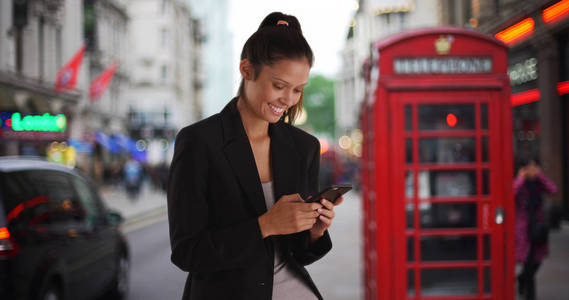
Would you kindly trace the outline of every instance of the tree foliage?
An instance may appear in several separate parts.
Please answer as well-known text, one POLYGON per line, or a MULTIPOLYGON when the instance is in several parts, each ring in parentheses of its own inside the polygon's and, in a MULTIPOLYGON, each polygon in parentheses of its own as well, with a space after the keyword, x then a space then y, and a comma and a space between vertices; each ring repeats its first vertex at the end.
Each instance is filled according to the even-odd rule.
POLYGON ((307 113, 307 117, 306 126, 311 128, 315 134, 321 135, 325 135, 330 137, 334 137, 335 121, 335 108, 334 81, 322 75, 314 75, 309 78, 309 83, 304 89, 304 100, 303 105, 307 113))

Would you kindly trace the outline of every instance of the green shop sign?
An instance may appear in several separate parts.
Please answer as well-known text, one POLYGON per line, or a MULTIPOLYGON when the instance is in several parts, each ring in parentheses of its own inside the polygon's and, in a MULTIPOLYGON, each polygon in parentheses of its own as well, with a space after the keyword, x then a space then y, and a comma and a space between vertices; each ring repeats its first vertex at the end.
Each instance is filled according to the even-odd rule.
POLYGON ((45 113, 42 115, 29 115, 22 117, 20 113, 17 112, 12 114, 11 119, 11 124, 12 130, 17 131, 31 131, 54 132, 64 132, 67 126, 67 121, 65 115, 61 114, 55 115, 50 115, 49 113, 45 113))

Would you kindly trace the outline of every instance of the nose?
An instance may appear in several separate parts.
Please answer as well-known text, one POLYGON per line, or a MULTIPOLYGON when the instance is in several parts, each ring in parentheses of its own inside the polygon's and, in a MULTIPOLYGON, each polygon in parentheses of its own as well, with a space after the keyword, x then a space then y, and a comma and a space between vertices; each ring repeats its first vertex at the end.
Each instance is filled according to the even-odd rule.
POLYGON ((287 106, 288 107, 295 105, 298 100, 297 97, 292 89, 291 89, 287 91, 286 91, 281 99, 281 102, 282 104, 287 106))

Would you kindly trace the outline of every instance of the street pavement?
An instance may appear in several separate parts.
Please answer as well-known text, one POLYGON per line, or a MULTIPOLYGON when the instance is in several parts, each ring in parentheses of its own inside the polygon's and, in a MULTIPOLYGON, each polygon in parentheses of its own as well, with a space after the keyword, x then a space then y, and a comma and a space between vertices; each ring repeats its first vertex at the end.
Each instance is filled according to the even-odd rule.
MULTIPOLYGON (((166 217, 166 193, 153 189, 146 184, 138 198, 133 201, 127 197, 122 189, 108 187, 101 189, 102 197, 108 207, 121 213, 126 220, 121 229, 126 233, 132 251, 131 282, 131 294, 129 299, 145 300, 160 299, 179 299, 185 278, 185 273, 177 269, 169 260, 170 250, 166 217)), ((307 267, 308 270, 325 299, 330 300, 350 300, 363 299, 362 281, 363 282, 361 219, 361 202, 359 193, 352 191, 345 195, 344 203, 336 209, 336 217, 330 232, 334 247, 324 258, 307 267)), ((550 236, 550 255, 544 262, 537 275, 538 300, 569 300, 569 222, 563 222, 560 231, 552 232, 550 236)))
POLYGON ((308 270, 325 300, 346 300, 363 299, 363 292, 362 288, 363 276, 363 246, 361 230, 361 203, 359 194, 353 190, 344 195, 344 200, 342 204, 335 208, 336 216, 333 221, 332 227, 329 230, 331 237, 333 246, 331 251, 321 259, 307 267, 308 270))
POLYGON ((537 274, 536 280, 537 284, 537 294, 539 300, 565 300, 569 299, 569 222, 566 221, 562 223, 561 230, 550 232, 550 253, 549 257, 545 259, 540 269, 537 274))
POLYGON ((145 215, 157 209, 166 209, 166 193, 160 190, 153 188, 149 183, 145 181, 138 196, 132 199, 128 197, 123 186, 104 186, 100 189, 101 195, 108 208, 120 212, 123 217, 128 220, 145 215))
POLYGON ((168 230, 168 221, 163 217, 161 220, 143 228, 127 233, 127 240, 130 246, 131 252, 131 263, 129 293, 128 300, 181 299, 187 274, 179 269, 170 262, 170 248, 168 230))

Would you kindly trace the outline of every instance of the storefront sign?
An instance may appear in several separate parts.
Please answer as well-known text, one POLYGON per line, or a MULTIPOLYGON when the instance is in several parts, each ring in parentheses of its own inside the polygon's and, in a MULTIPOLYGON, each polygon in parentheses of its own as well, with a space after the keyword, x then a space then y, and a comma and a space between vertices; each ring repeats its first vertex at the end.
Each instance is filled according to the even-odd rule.
POLYGON ((2 130, 25 131, 50 132, 64 132, 67 126, 67 121, 65 115, 61 114, 55 115, 50 115, 49 113, 45 113, 42 115, 29 115, 23 116, 18 112, 13 113, 2 113, 1 122, 2 120, 2 130))
POLYGON ((489 57, 419 57, 415 58, 398 58, 394 59, 393 64, 395 74, 464 74, 487 73, 492 72, 492 59, 489 57))
POLYGON ((539 74, 539 62, 534 49, 530 48, 525 48, 515 51, 510 51, 508 58, 508 73, 513 94, 532 90, 537 88, 537 81, 539 74))
POLYGON ((532 57, 524 60, 524 61, 511 65, 508 69, 508 73, 510 80, 512 86, 518 86, 525 83, 538 79, 537 64, 537 58, 532 57))

